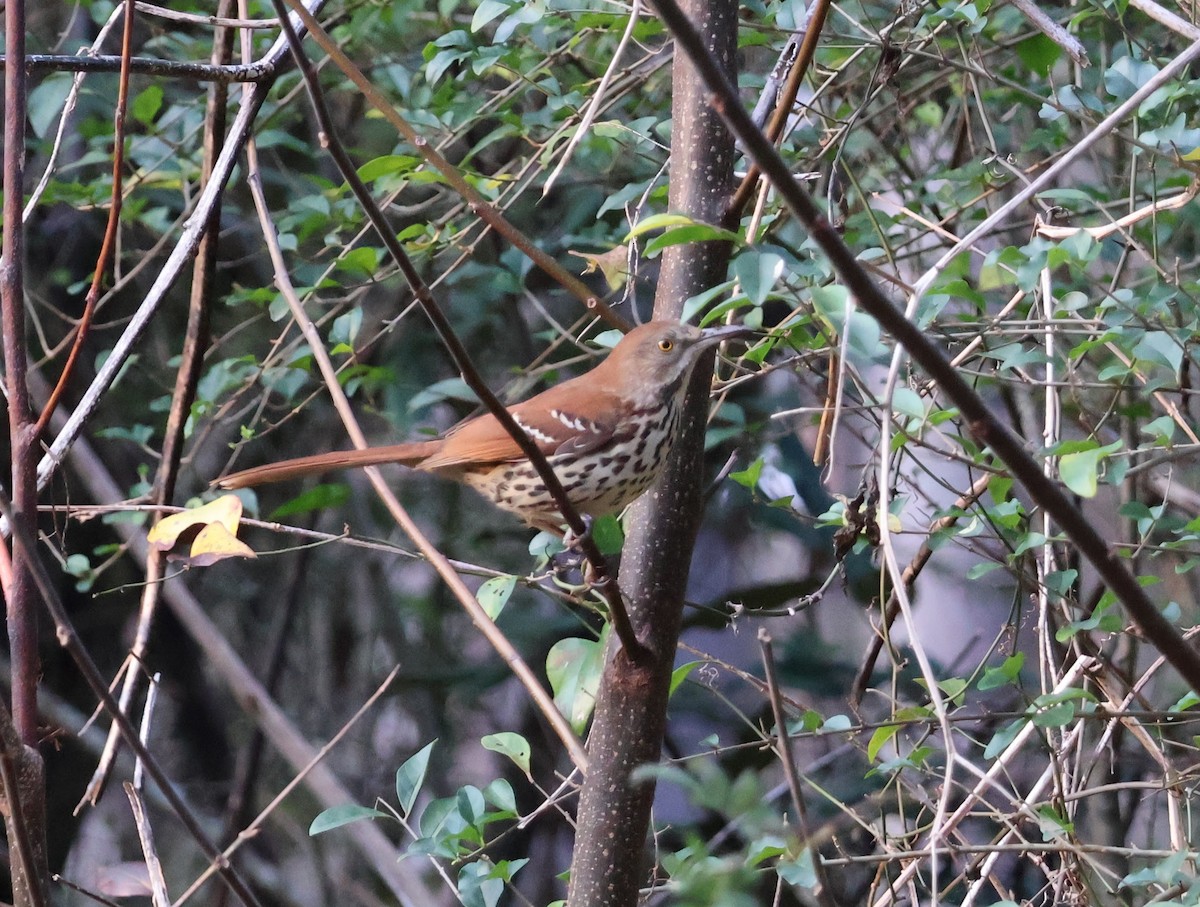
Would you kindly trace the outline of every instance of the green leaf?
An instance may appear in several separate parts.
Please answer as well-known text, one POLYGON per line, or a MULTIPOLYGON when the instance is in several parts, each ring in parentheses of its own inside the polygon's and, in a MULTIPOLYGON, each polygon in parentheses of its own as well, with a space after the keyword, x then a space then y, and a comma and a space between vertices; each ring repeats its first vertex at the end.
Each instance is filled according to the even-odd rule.
POLYGON ((506 604, 515 588, 517 576, 507 574, 488 579, 479 588, 476 594, 477 599, 491 620, 496 620, 506 604))
POLYGON ((691 661, 679 666, 673 670, 669 690, 669 696, 673 694, 678 688, 694 670, 697 667, 703 664, 703 662, 697 661, 691 661))
POLYGON ((1058 44, 1047 36, 1039 33, 1017 43, 1015 48, 1018 58, 1024 63, 1026 67, 1039 76, 1046 76, 1061 57, 1063 51, 1058 44))
POLYGON ((664 231, 661 235, 646 243, 642 254, 651 259, 667 247, 689 243, 723 240, 732 242, 737 240, 737 235, 718 227, 701 223, 694 223, 676 227, 664 231))
POLYGON ((364 277, 372 277, 378 269, 381 255, 381 250, 367 246, 363 246, 348 251, 337 260, 337 270, 364 277))
POLYGON ((495 733, 481 737, 481 744, 485 749, 499 753, 507 757, 517 765, 525 775, 530 775, 530 765, 531 749, 527 740, 519 734, 508 732, 495 733))
POLYGON ((399 767, 396 774, 396 792, 401 815, 407 817, 411 812, 423 784, 427 770, 431 753, 437 741, 436 738, 420 750, 399 767))
POLYGON ((984 751, 984 759, 991 760, 1000 755, 1016 738, 1029 721, 1025 718, 1020 718, 1011 722, 994 734, 984 751))
POLYGON ((1013 682, 1018 678, 1025 659, 1024 653, 1017 653, 1008 658, 999 666, 988 668, 980 679, 977 685, 979 690, 984 691, 1000 687, 1013 682))
POLYGON ((326 809, 315 817, 309 828, 309 835, 313 836, 363 819, 374 818, 387 818, 389 814, 376 809, 355 804, 345 804, 326 809))
POLYGON ((607 556, 621 553, 624 541, 624 532, 618 517, 612 513, 595 519, 591 527, 592 536, 602 554, 607 556))
POLYGON ((918 393, 907 387, 897 387, 894 392, 892 402, 893 412, 923 421, 926 416, 925 402, 918 393))
POLYGON ((734 275, 741 285, 742 290, 755 306, 761 306, 783 273, 785 260, 777 253, 750 248, 743 251, 734 260, 732 266, 734 275))
POLYGON ((868 744, 867 751, 868 760, 874 763, 880 750, 896 736, 902 726, 898 724, 891 724, 879 727, 874 732, 868 744))
POLYGON ((363 318, 362 308, 357 306, 335 319, 329 333, 329 339, 331 343, 352 346, 358 334, 362 324, 363 318))
POLYGON ((1167 366, 1174 374, 1178 374, 1183 358, 1184 351, 1182 346, 1170 333, 1163 331, 1146 331, 1134 346, 1132 351, 1135 358, 1140 361, 1155 363, 1167 366))
POLYGON ((1067 701, 1054 704, 1035 713, 1032 717, 1032 721, 1036 726, 1044 728, 1064 727, 1075 719, 1077 708, 1074 702, 1067 701))
POLYGON ((511 818, 517 815, 517 807, 514 793, 511 785, 505 778, 498 778, 490 782, 482 792, 484 799, 498 809, 500 813, 491 813, 487 816, 489 822, 495 821, 501 818, 511 818))
POLYGON ((473 403, 478 403, 478 398, 462 378, 450 378, 435 382, 408 400, 407 407, 410 412, 414 412, 424 407, 447 400, 473 403))
POLYGON ((27 104, 29 121, 34 134, 39 138, 45 138, 57 123, 72 85, 72 76, 68 73, 49 73, 29 92, 27 104))
POLYGON ((603 659, 608 630, 607 626, 600 640, 577 638, 565 638, 552 646, 547 656, 546 665, 547 675, 554 693, 555 704, 577 732, 582 733, 592 712, 603 666, 603 659))
POLYGON ((1098 447, 1097 449, 1066 455, 1059 460, 1059 473, 1063 483, 1072 491, 1083 498, 1093 498, 1098 492, 1099 462, 1105 455, 1098 447))
POLYGON ((938 682, 939 688, 946 697, 956 706, 961 706, 963 695, 967 687, 967 681, 961 678, 947 678, 938 682))
POLYGON ((806 848, 793 860, 780 860, 777 864, 776 870, 782 880, 791 885, 809 889, 815 888, 818 882, 815 870, 811 848, 806 848))
POLYGON ((1181 712, 1193 708, 1195 705, 1200 704, 1200 696, 1194 691, 1188 691, 1185 695, 1178 700, 1170 707, 1168 711, 1173 712, 1181 712))
POLYGON ((702 223, 685 215, 679 214, 656 214, 639 221, 625 236, 622 241, 626 243, 644 234, 658 230, 683 226, 692 226, 702 223))
POLYGON ((482 0, 473 15, 470 30, 476 33, 494 19, 509 12, 513 4, 499 0, 482 0))
POLYGON ((465 785, 456 792, 456 804, 459 813, 469 826, 477 826, 486 813, 486 803, 482 791, 473 785, 465 785))
POLYGON ((164 94, 162 87, 158 83, 153 83, 137 94, 130 105, 130 113, 135 120, 144 125, 150 125, 162 106, 164 94))
POLYGON ((786 841, 778 835, 768 834, 750 843, 746 850, 746 864, 752 867, 760 864, 767 860, 787 854, 788 850, 786 841))
POLYGON ((385 155, 368 161, 358 168, 358 176, 367 183, 386 177, 410 174, 420 163, 422 159, 414 155, 385 155))
POLYGON ((874 318, 858 310, 852 305, 848 289, 841 285, 816 286, 810 291, 813 304, 816 310, 839 336, 847 335, 847 345, 857 364, 867 366, 886 351, 881 343, 881 332, 878 324, 874 318))
POLYGON ((1113 607, 1115 602, 1110 599, 1098 603, 1089 616, 1080 620, 1074 621, 1056 631, 1055 637, 1058 642, 1065 643, 1078 633, 1097 630, 1109 633, 1117 632, 1122 629, 1123 623, 1120 613, 1113 607))
POLYGON ((464 907, 495 907, 504 891, 505 885, 503 879, 493 877, 494 865, 485 857, 475 862, 464 865, 458 876, 458 893, 464 907))
POLYGON ((967 580, 976 580, 998 569, 1002 568, 1003 564, 988 561, 976 564, 969 568, 966 574, 967 580))
POLYGON ((824 721, 820 729, 825 732, 842 732, 850 730, 853 725, 849 717, 843 714, 837 714, 831 716, 824 721))
POLYGON ((729 474, 729 478, 739 484, 748 489, 753 490, 757 485, 764 467, 764 462, 761 457, 755 459, 745 470, 732 472, 729 474))

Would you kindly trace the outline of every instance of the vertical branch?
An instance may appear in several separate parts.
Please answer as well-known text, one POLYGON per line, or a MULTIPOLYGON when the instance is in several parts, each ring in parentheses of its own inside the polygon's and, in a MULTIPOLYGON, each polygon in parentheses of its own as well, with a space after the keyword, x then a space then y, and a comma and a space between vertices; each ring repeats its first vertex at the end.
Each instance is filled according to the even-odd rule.
MULTIPOLYGON (((35 525, 36 503, 32 451, 34 440, 26 376, 27 368, 24 345, 23 272, 23 231, 22 216, 26 107, 24 3, 19 0, 5 4, 5 59, 2 258, 0 264, 0 326, 3 332, 3 349, 11 450, 11 494, 16 514, 30 526, 35 525)), ((37 681, 40 671, 37 647, 36 601, 26 558, 14 552, 13 577, 6 608, 12 666, 12 719, 22 742, 28 746, 37 742, 37 681)))
MULTIPOLYGON (((40 672, 37 643, 37 597, 30 563, 36 552, 13 545, 11 579, 5 591, 11 663, 12 724, 4 714, 3 765, 3 810, 12 868, 14 906, 33 907, 47 903, 47 882, 45 820, 45 780, 41 757, 34 748, 38 741, 37 689, 40 672)), ((23 0, 8 0, 5 6, 3 202, 2 252, 0 256, 0 317, 9 418, 14 518, 29 527, 36 521, 35 442, 26 377, 27 369, 24 345, 23 272, 23 231, 22 214, 26 116, 25 49, 25 9, 23 0)))
MULTIPOLYGON (((636 663, 618 651, 605 668, 588 745, 590 766, 581 797, 568 903, 573 907, 636 905, 640 886, 646 881, 643 857, 653 795, 651 782, 631 783, 633 769, 659 759, 665 727, 670 678, 680 627, 685 583, 700 517, 703 438, 712 358, 708 357, 696 368, 684 412, 682 430, 665 473, 652 492, 633 505, 632 527, 624 548, 621 577, 635 631, 648 646, 650 657, 636 663)), ((709 104, 706 89, 685 54, 674 55, 669 209, 711 223, 721 222, 732 191, 734 148, 731 136, 709 104)), ((655 318, 679 319, 685 300, 725 279, 730 249, 726 243, 709 243, 674 246, 666 251, 654 309, 655 318)), ((737 30, 736 3, 731 0, 686 0, 685 8, 715 59, 732 71, 737 30)))

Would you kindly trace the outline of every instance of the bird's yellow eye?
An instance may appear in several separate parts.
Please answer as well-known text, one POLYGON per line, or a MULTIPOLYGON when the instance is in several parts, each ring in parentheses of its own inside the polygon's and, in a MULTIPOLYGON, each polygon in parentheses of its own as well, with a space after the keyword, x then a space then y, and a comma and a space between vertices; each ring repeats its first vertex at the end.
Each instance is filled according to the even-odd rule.
POLYGON ((674 346, 673 340, 665 338, 658 341, 658 348, 663 352, 670 352, 674 346))

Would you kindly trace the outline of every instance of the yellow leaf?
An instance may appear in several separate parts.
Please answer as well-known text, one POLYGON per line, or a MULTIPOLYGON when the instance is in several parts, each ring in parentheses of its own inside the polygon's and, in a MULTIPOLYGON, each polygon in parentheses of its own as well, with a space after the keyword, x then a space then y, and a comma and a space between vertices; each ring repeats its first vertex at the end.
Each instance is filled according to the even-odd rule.
POLYGON ((147 538, 156 550, 168 551, 194 535, 189 555, 178 558, 194 566, 206 566, 229 557, 257 557, 251 548, 235 538, 242 513, 242 502, 236 495, 228 494, 220 497, 205 505, 166 517, 153 527, 147 538))
POLYGON ((207 566, 229 557, 241 557, 256 558, 255 552, 233 534, 221 522, 214 522, 205 526, 197 536, 193 544, 187 561, 195 566, 207 566))

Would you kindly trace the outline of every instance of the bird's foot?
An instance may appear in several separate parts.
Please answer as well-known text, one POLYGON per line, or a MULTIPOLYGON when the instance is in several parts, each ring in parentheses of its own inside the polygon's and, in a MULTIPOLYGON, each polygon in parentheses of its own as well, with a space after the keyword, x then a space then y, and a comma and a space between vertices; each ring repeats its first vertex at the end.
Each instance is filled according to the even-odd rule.
POLYGON ((553 555, 550 560, 550 565, 556 581, 572 586, 577 586, 580 573, 586 561, 582 553, 576 549, 568 548, 553 555))

